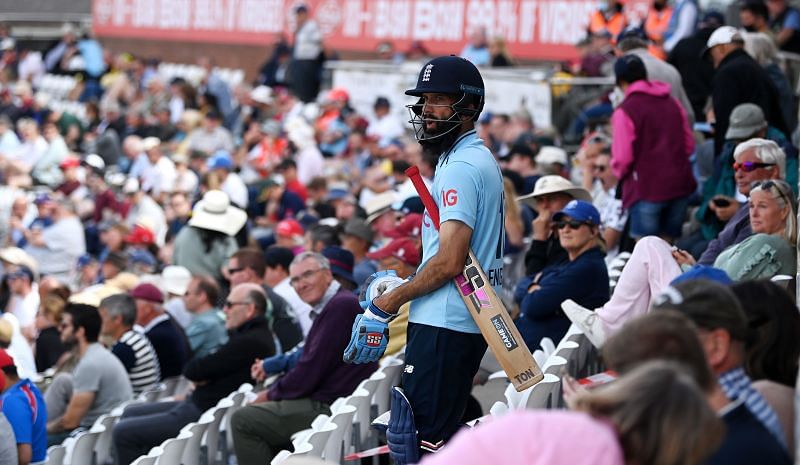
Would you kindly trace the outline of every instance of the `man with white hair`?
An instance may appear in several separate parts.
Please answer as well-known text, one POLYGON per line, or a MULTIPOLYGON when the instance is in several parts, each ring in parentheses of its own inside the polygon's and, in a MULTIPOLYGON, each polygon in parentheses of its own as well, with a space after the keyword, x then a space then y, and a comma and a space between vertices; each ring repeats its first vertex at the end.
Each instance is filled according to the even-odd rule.
MULTIPOLYGON (((736 186, 741 195, 748 198, 752 183, 756 181, 771 179, 784 179, 786 174, 786 160, 785 153, 775 142, 759 138, 755 138, 739 144, 734 151, 734 165, 736 186)), ((716 239, 712 240, 698 261, 702 265, 712 265, 720 253, 730 246, 741 242, 752 235, 749 216, 749 202, 745 201, 741 204, 736 212, 727 223, 716 239)))
POLYGON ((146 166, 146 156, 143 151, 142 138, 136 135, 128 135, 123 141, 122 146, 122 150, 124 157, 120 158, 119 163, 121 171, 134 177, 138 177, 146 166))

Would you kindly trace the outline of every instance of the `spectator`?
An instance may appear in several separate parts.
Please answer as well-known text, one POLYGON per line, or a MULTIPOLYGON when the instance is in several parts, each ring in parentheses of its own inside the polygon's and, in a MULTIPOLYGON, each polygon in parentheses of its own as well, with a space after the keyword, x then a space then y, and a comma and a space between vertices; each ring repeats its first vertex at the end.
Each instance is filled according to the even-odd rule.
POLYGON ((604 255, 599 238, 600 215, 596 208, 588 202, 573 199, 564 208, 553 215, 554 225, 561 245, 568 255, 568 261, 563 263, 544 268, 541 272, 522 279, 517 285, 514 297, 520 308, 520 315, 515 322, 528 347, 538 347, 542 338, 547 337, 554 341, 561 340, 569 327, 570 322, 559 309, 562 301, 568 298, 583 301, 592 308, 606 302, 609 297, 607 282, 607 270, 603 259, 604 255), (573 286, 576 282, 586 283, 579 290, 573 286))
POLYGON ((622 207, 621 199, 617 198, 617 190, 619 183, 611 168, 611 159, 610 150, 604 150, 583 165, 584 179, 591 180, 593 204, 597 207, 601 215, 603 240, 605 244, 607 259, 616 256, 620 249, 624 231, 628 220, 628 211, 622 207))
POLYGON ((14 360, 4 350, 0 348, 0 386, 3 414, 9 421, 13 429, 17 447, 18 465, 24 465, 45 461, 47 454, 47 419, 43 396, 37 386, 29 379, 21 379, 14 364, 14 360))
MULTIPOLYGON (((726 428, 724 440, 706 463, 740 465, 755 463, 785 463, 785 454, 778 443, 741 402, 728 397, 721 387, 710 367, 703 346, 696 335, 697 327, 668 304, 665 308, 630 322, 610 340, 603 350, 603 355, 610 367, 624 374, 654 359, 670 360, 681 363, 688 367, 694 379, 703 390, 710 405, 724 421, 726 428)), ((688 305, 705 305, 689 297, 688 305)))
POLYGON ((186 424, 198 420, 203 412, 213 406, 221 399, 250 379, 250 366, 253 360, 274 355, 275 349, 264 315, 266 308, 266 297, 261 287, 250 284, 235 285, 225 304, 226 326, 231 338, 214 353, 193 359, 186 367, 183 374, 197 386, 186 400, 181 401, 148 403, 128 406, 113 431, 113 442, 117 455, 117 463, 127 464, 168 438, 175 437, 186 424))
POLYGON ((421 463, 425 465, 456 463, 481 464, 491 460, 501 460, 508 463, 551 464, 592 464, 615 465, 642 463, 665 465, 700 465, 709 456, 724 434, 723 426, 706 403, 701 390, 681 365, 658 361, 645 364, 613 383, 582 393, 576 403, 576 412, 533 410, 521 411, 473 429, 462 430, 441 453, 428 455, 421 463), (699 415, 697 421, 689 431, 682 415, 699 415), (545 439, 535 450, 528 439, 534 435, 545 439), (567 439, 573 432, 586 439, 577 443, 567 439), (670 405, 668 414, 661 413, 665 405, 670 405), (495 445, 498 450, 488 453, 495 445))
POLYGON ((303 340, 302 330, 288 303, 268 286, 264 285, 266 265, 263 253, 255 249, 241 249, 231 256, 228 264, 227 275, 232 287, 246 282, 263 286, 268 301, 265 316, 271 331, 276 338, 276 347, 280 347, 284 352, 289 350, 303 340))
POLYGON ((199 275, 192 278, 188 286, 187 291, 183 297, 186 307, 192 316, 191 321, 186 328, 186 334, 191 350, 193 359, 204 357, 214 352, 228 341, 228 337, 226 333, 224 316, 216 307, 220 297, 220 288, 212 277, 199 275))
POLYGON ((123 294, 117 294, 104 298, 100 303, 99 311, 102 321, 101 334, 108 337, 115 342, 110 351, 121 361, 127 372, 134 395, 138 395, 143 392, 154 388, 160 379, 159 362, 155 349, 146 336, 134 330, 133 327, 136 322, 137 312, 136 302, 130 296, 123 294))
POLYGON ((195 205, 192 216, 187 227, 182 228, 175 239, 172 260, 174 265, 186 267, 193 275, 208 275, 221 282, 223 275, 223 268, 226 264, 229 257, 237 250, 238 246, 234 237, 244 226, 247 220, 247 216, 245 212, 231 205, 227 194, 218 190, 213 190, 206 193, 201 201, 195 205))
POLYGON ((534 275, 541 271, 547 266, 559 264, 569 260, 566 252, 561 246, 557 236, 553 231, 553 225, 552 216, 561 210, 573 199, 591 201, 591 195, 584 189, 576 186, 560 176, 548 175, 540 178, 536 183, 532 193, 517 198, 539 213, 533 223, 533 235, 531 245, 525 256, 525 263, 526 275, 534 275))
POLYGON ((202 126, 192 130, 187 137, 187 149, 189 152, 198 151, 204 153, 206 157, 220 150, 224 150, 231 154, 234 149, 234 144, 232 136, 229 130, 222 126, 221 116, 215 111, 210 111, 205 115, 202 126))
POLYGON ((691 35, 694 31, 697 25, 699 10, 698 5, 696 0, 677 0, 673 6, 673 12, 670 18, 664 37, 664 50, 669 54, 677 43, 681 40, 691 35))
POLYGON ((508 49, 504 37, 500 35, 493 36, 488 45, 488 49, 490 54, 490 67, 510 67, 514 65, 514 62, 508 49))
POLYGON ((145 191, 140 189, 140 184, 138 180, 134 178, 128 178, 123 187, 122 192, 126 196, 130 206, 126 219, 125 224, 129 229, 133 229, 136 224, 145 225, 154 234, 155 240, 155 244, 160 247, 164 245, 166 238, 167 228, 165 214, 163 209, 158 202, 158 200, 145 191))
MULTIPOLYGON (((330 403, 338 397, 351 393, 358 383, 376 369, 377 363, 350 365, 343 362, 341 356, 349 341, 348 333, 356 316, 361 310, 354 295, 342 289, 333 278, 328 260, 317 253, 304 253, 296 256, 290 267, 291 282, 302 299, 313 308, 314 322, 301 355, 287 373, 267 390, 260 392, 254 403, 236 411, 231 421, 236 455, 239 465, 264 464, 291 442, 291 435, 305 427, 319 414, 330 414, 330 403)), ((265 360, 257 359, 251 370, 258 382, 276 368, 261 365, 265 360)), ((284 362, 277 371, 283 371, 287 368, 284 362)))
POLYGON ((7 270, 5 275, 7 280, 12 297, 6 310, 12 313, 18 320, 20 327, 24 334, 33 334, 32 330, 35 323, 36 314, 40 304, 40 298, 38 293, 35 288, 36 284, 33 271, 26 266, 22 265, 7 270))
POLYGON ((63 279, 68 279, 71 271, 80 256, 84 255, 86 250, 84 230, 79 218, 75 215, 75 207, 72 201, 65 199, 56 200, 53 215, 53 225, 43 230, 32 230, 28 240, 29 244, 25 249, 39 264, 39 272, 48 275, 63 279))
POLYGON ((518 194, 524 196, 533 192, 536 183, 541 176, 535 160, 536 153, 528 145, 515 145, 511 147, 507 156, 508 163, 506 168, 515 172, 524 178, 524 187, 518 194))
POLYGON ((615 63, 616 84, 625 92, 625 97, 612 116, 613 134, 611 167, 622 186, 622 206, 630 211, 630 235, 636 239, 650 235, 658 235, 670 239, 679 238, 690 195, 696 187, 689 158, 694 149, 694 139, 685 113, 676 100, 669 95, 669 86, 657 81, 648 81, 647 71, 642 60, 637 55, 625 55, 615 63), (648 130, 656 124, 660 131, 648 130))
POLYGON ((297 176, 299 181, 306 185, 314 178, 323 174, 324 162, 323 156, 315 140, 314 129, 299 118, 296 118, 287 122, 285 126, 290 143, 294 146, 294 158, 298 168, 297 176))
POLYGON ((797 116, 794 110, 797 103, 788 78, 781 65, 781 61, 778 56, 778 50, 771 36, 766 33, 744 33, 745 50, 766 72, 778 94, 783 119, 790 131, 794 131, 797 125, 797 116))
POLYGON ((36 315, 36 320, 35 325, 37 332, 34 351, 35 355, 36 370, 40 373, 54 366, 66 349, 61 341, 58 326, 61 322, 63 309, 66 305, 66 300, 62 296, 55 292, 47 292, 36 315))
POLYGON ((234 206, 242 209, 246 209, 248 205, 248 192, 247 187, 237 173, 233 172, 234 166, 230 153, 223 151, 217 151, 213 156, 208 159, 207 166, 208 170, 215 173, 221 184, 219 189, 227 194, 234 206))
MULTIPOLYGON (((285 158, 275 166, 275 172, 277 175, 282 177, 286 191, 295 193, 303 202, 307 202, 309 198, 308 192, 306 188, 306 184, 302 183, 298 178, 297 162, 290 158, 285 158)), ((309 189, 311 188, 311 182, 308 183, 309 189)))
POLYGON ((264 186, 259 198, 259 204, 255 211, 256 216, 255 222, 263 227, 271 226, 283 220, 290 219, 298 216, 300 212, 306 209, 305 203, 296 193, 291 191, 286 188, 285 181, 281 176, 274 176, 265 182, 264 186))
POLYGON ((785 0, 767 0, 766 4, 769 11, 769 26, 780 49, 794 53, 800 53, 800 11, 793 7, 785 0))
POLYGON ((769 23, 769 11, 765 3, 761 1, 751 0, 742 4, 739 9, 739 17, 742 28, 751 33, 760 32, 766 33, 770 32, 769 23))
POLYGON ((467 59, 476 66, 489 66, 491 63, 491 57, 488 45, 487 35, 485 27, 481 26, 475 26, 469 34, 469 42, 461 51, 460 56, 467 59))
POLYGON ((143 146, 147 159, 147 164, 140 176, 141 180, 141 189, 155 198, 160 200, 164 198, 164 194, 169 194, 174 190, 177 176, 175 165, 168 157, 164 156, 162 146, 162 141, 155 137, 149 137, 143 140, 143 146))
POLYGON ((590 16, 588 28, 588 35, 595 35, 602 32, 608 33, 611 37, 616 37, 627 26, 627 21, 624 10, 624 3, 616 0, 606 0, 600 4, 600 8, 594 11, 590 16))
MULTIPOLYGON (((751 190, 750 219, 754 234, 742 242, 730 247, 716 258, 714 265, 724 271, 727 279, 741 280, 770 278, 778 274, 794 274, 796 266, 793 250, 797 234, 796 205, 788 185, 782 181, 768 180, 755 185, 751 190)), ((561 305, 569 318, 584 331, 597 347, 602 345, 606 335, 616 331, 629 319, 647 312, 652 299, 684 270, 680 267, 688 268, 696 263, 687 251, 674 250, 661 238, 649 237, 638 242, 618 281, 614 294, 609 302, 594 313, 570 301, 566 301, 561 305)), ((694 271, 704 272, 702 266, 694 271)))
POLYGON ((368 224, 361 218, 352 218, 345 225, 341 237, 342 247, 352 253, 354 258, 354 263, 353 276, 356 283, 360 286, 365 282, 368 277, 377 271, 376 263, 371 259, 367 255, 373 243, 374 233, 368 224))
POLYGON ((788 133, 787 127, 782 115, 777 92, 763 68, 743 50, 744 40, 741 33, 731 26, 724 26, 715 30, 709 38, 704 52, 709 54, 716 69, 712 85, 712 96, 715 121, 714 131, 715 137, 715 153, 720 153, 733 109, 741 103, 754 103, 761 107, 769 124, 784 133, 788 133))
POLYGON ((9 313, 2 313, 0 316, 0 348, 5 349, 11 357, 15 359, 20 375, 24 377, 33 377, 37 373, 33 354, 30 345, 20 331, 19 324, 15 317, 9 313))
POLYGON ((308 6, 301 4, 294 8, 296 25, 292 55, 292 60, 290 61, 286 79, 292 92, 300 100, 305 103, 314 101, 319 93, 321 68, 324 58, 322 39, 322 34, 315 21, 311 20, 308 6))
POLYGON ((661 60, 667 59, 663 48, 664 36, 667 31, 673 12, 671 6, 669 6, 665 0, 654 0, 642 25, 642 30, 645 32, 646 36, 652 43, 649 48, 653 56, 661 60))
POLYGON ((160 375, 162 379, 172 378, 181 374, 189 357, 188 344, 186 337, 182 329, 163 309, 163 296, 160 290, 152 284, 145 283, 137 285, 129 294, 135 301, 136 314, 135 323, 142 327, 145 334, 155 350, 159 364, 160 375))
POLYGON ((323 224, 317 224, 312 226, 311 226, 305 234, 305 243, 304 247, 306 251, 321 253, 323 249, 327 247, 340 245, 339 232, 335 227, 323 224))
POLYGON ((5 465, 19 465, 16 445, 15 444, 15 434, 10 424, 5 415, 0 412, 0 464, 5 465))
POLYGON ((183 298, 187 291, 189 283, 192 278, 190 271, 184 267, 171 265, 164 267, 161 273, 160 280, 160 286, 164 291, 166 296, 165 301, 164 308, 177 323, 184 329, 188 326, 192 317, 186 308, 183 298))
POLYGON ((77 348, 79 360, 72 374, 71 395, 63 415, 47 419, 48 445, 58 444, 73 430, 79 427, 88 429, 100 415, 108 412, 120 404, 132 399, 132 388, 124 366, 115 356, 98 342, 102 321, 97 309, 87 305, 69 303, 66 308, 59 327, 62 340, 66 345, 77 348))
POLYGON ((63 178, 59 166, 69 153, 69 148, 60 133, 57 127, 54 123, 45 123, 44 128, 43 135, 48 144, 47 149, 32 167, 31 176, 36 183, 40 183, 54 189, 59 186, 63 178))
POLYGON ((353 275, 353 255, 348 251, 338 246, 328 246, 321 249, 320 253, 329 260, 331 273, 336 281, 340 284, 341 288, 355 293, 358 285, 354 280, 353 275))
POLYGON ((266 267, 264 283, 270 287, 289 304, 297 318, 303 332, 303 338, 307 337, 313 322, 310 316, 311 307, 301 299, 290 283, 289 276, 289 268, 294 256, 292 250, 284 247, 272 246, 264 251, 265 267, 266 267))

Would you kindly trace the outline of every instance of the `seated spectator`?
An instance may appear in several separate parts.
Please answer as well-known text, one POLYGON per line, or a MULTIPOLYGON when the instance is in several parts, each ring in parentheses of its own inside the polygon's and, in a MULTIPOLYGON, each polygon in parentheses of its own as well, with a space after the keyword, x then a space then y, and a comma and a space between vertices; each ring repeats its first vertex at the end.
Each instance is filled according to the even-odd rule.
POLYGON ((224 150, 230 152, 234 151, 234 144, 232 136, 229 130, 222 126, 222 118, 219 113, 213 111, 209 111, 203 120, 202 127, 198 127, 190 132, 187 137, 187 148, 189 152, 196 151, 203 152, 207 157, 219 150, 224 150))
MULTIPOLYGON (((777 441, 743 404, 725 393, 712 372, 702 344, 697 337, 697 328, 689 319, 668 307, 631 321, 610 339, 603 349, 603 356, 610 368, 624 375, 642 365, 656 359, 668 360, 684 364, 690 371, 691 375, 705 393, 708 404, 715 410, 725 423, 725 438, 706 464, 719 464, 742 465, 755 463, 788 464, 786 455, 777 441)), ((709 305, 708 295, 698 300, 687 294, 687 301, 680 305, 709 305)), ((564 392, 571 392, 575 385, 574 380, 567 379, 564 392)), ((727 297, 731 298, 730 292, 726 291, 727 297)))
POLYGON ((48 228, 41 230, 34 230, 27 236, 28 244, 25 249, 39 264, 39 272, 43 275, 51 275, 57 278, 66 280, 70 278, 70 273, 79 257, 85 254, 86 249, 84 229, 79 217, 75 213, 75 206, 72 201, 65 199, 56 200, 53 215, 53 224, 48 228))
POLYGON ((7 310, 15 316, 19 322, 21 330, 23 334, 32 336, 34 327, 36 314, 40 304, 40 297, 34 288, 36 286, 36 282, 33 271, 26 266, 22 265, 6 269, 6 277, 11 295, 7 310))
POLYGON ((305 233, 305 243, 304 247, 305 251, 320 253, 327 247, 340 245, 339 232, 335 227, 323 224, 314 224, 313 226, 309 227, 305 233))
POLYGON ((189 356, 186 337, 182 329, 163 309, 163 296, 160 290, 152 284, 144 283, 138 285, 130 292, 130 296, 135 300, 136 312, 136 318, 135 323, 139 325, 144 329, 144 333, 154 348, 158 359, 161 379, 171 378, 180 375, 189 356))
POLYGON ((138 395, 142 392, 154 388, 160 379, 159 360, 152 345, 146 336, 133 329, 137 314, 136 303, 129 295, 119 294, 104 298, 100 303, 99 312, 102 319, 101 334, 110 338, 115 342, 110 351, 121 361, 128 374, 134 395, 138 395))
POLYGON ((701 465, 712 452, 724 434, 724 427, 707 404, 702 391, 683 366, 663 361, 654 361, 637 368, 613 383, 582 393, 575 402, 577 411, 537 410, 519 411, 473 429, 465 429, 438 453, 428 455, 421 463, 425 465, 454 464, 474 465, 498 462, 504 463, 594 465, 651 464, 670 465, 701 465), (533 437, 542 439, 534 445, 531 441, 533 437), (575 434, 583 440, 574 441, 575 434), (687 415, 694 419, 687 423, 687 415))
POLYGON ((70 303, 66 307, 60 326, 62 341, 69 347, 76 346, 79 360, 72 374, 71 395, 63 415, 47 419, 48 445, 59 444, 76 428, 89 428, 100 415, 108 412, 120 404, 132 399, 132 388, 126 371, 120 360, 98 342, 102 321, 96 308, 87 305, 70 303))
POLYGON ((519 193, 521 195, 527 195, 532 193, 536 183, 541 176, 535 160, 536 152, 528 145, 514 145, 511 148, 507 157, 508 162, 506 168, 515 172, 522 176, 524 181, 523 187, 519 193))
POLYGON ((304 338, 307 336, 313 322, 310 317, 311 307, 301 299, 290 283, 289 274, 289 268, 294 256, 291 250, 287 248, 276 246, 271 246, 264 252, 265 266, 265 277, 264 282, 269 286, 288 303, 297 317, 302 329, 304 338))
POLYGON ((36 368, 38 372, 42 372, 54 366, 66 349, 61 341, 58 326, 60 324, 63 310, 66 305, 66 301, 62 297, 52 291, 51 293, 46 294, 37 313, 35 326, 38 333, 35 342, 35 356, 36 368))
POLYGON ((228 338, 225 327, 224 315, 216 307, 220 294, 220 289, 215 280, 207 276, 195 276, 191 280, 183 298, 186 308, 192 316, 189 324, 186 328, 186 333, 192 353, 192 358, 204 357, 216 351, 219 347, 227 342, 228 338))
MULTIPOLYGON (((750 379, 745 372, 743 365, 745 361, 745 344, 749 336, 745 314, 731 290, 720 284, 706 280, 689 280, 674 285, 666 292, 661 301, 654 305, 654 310, 671 309, 676 310, 688 317, 697 327, 697 334, 706 353, 706 357, 725 395, 730 401, 742 403, 746 408, 771 435, 779 443, 788 464, 786 435, 775 412, 758 392, 753 387, 750 379)), ((723 460, 716 463, 728 463, 723 460)))
POLYGON ((110 252, 101 263, 101 277, 104 282, 115 278, 122 272, 126 270, 128 266, 128 259, 124 254, 117 252, 110 252))
MULTIPOLYGON (((779 274, 795 275, 796 266, 794 252, 797 230, 796 205, 790 187, 783 181, 767 180, 754 184, 750 192, 750 220, 754 234, 742 242, 729 247, 714 261, 714 266, 723 270, 733 280, 740 281, 772 277, 779 274)), ((561 305, 567 316, 586 333, 595 345, 601 345, 607 335, 619 329, 627 320, 647 312, 653 298, 685 269, 696 263, 688 252, 672 249, 668 243, 657 237, 647 237, 637 243, 632 256, 624 268, 614 292, 608 303, 593 312, 567 300, 561 305)))
POLYGON ((0 348, 4 349, 15 359, 18 370, 21 376, 26 378, 35 376, 37 372, 33 353, 30 345, 20 330, 19 323, 14 315, 8 312, 0 314, 0 348))
POLYGON ((353 277, 353 256, 349 251, 337 246, 329 246, 322 249, 320 253, 329 260, 334 279, 339 282, 342 288, 352 292, 356 292, 357 284, 353 277))
POLYGON ((280 348, 279 352, 290 350, 303 340, 302 330, 288 303, 268 286, 264 285, 264 280, 266 265, 263 253, 255 249, 241 249, 231 256, 228 265, 227 274, 232 287, 245 283, 253 283, 263 287, 268 298, 267 310, 265 314, 269 327, 276 339, 276 347, 280 348))
POLYGON ((18 461, 17 448, 15 442, 15 434, 12 427, 4 414, 0 411, 0 456, 2 459, 2 465, 18 465, 18 461))
POLYGON ((47 413, 42 395, 38 387, 28 379, 20 379, 14 361, 4 350, 0 348, 0 385, 2 412, 9 421, 13 429, 17 447, 18 465, 24 465, 45 461, 47 454, 47 433, 46 429, 47 421, 47 413))
POLYGON ((197 386, 187 399, 182 401, 149 403, 129 406, 113 429, 113 442, 117 455, 117 464, 128 464, 166 439, 177 436, 181 428, 190 422, 197 421, 203 412, 212 407, 221 399, 244 383, 250 381, 250 367, 253 360, 271 356, 275 353, 272 337, 264 316, 267 303, 262 287, 251 284, 241 284, 233 288, 225 305, 226 325, 230 335, 230 340, 215 352, 203 357, 196 357, 187 364, 184 375, 197 386))
POLYGON ((559 264, 568 260, 567 252, 561 247, 557 234, 553 231, 552 215, 563 209, 572 199, 591 201, 591 195, 584 189, 576 186, 560 176, 550 175, 541 177, 536 183, 532 193, 518 198, 518 200, 527 204, 539 214, 533 222, 533 235, 530 247, 525 256, 526 275, 535 275, 541 271, 547 266, 559 264))
MULTIPOLYGON (((421 259, 420 248, 416 240, 411 238, 398 238, 393 240, 385 246, 368 254, 368 258, 377 262, 379 271, 394 271, 401 279, 409 279, 417 270, 421 259)), ((410 306, 411 302, 407 302, 401 306, 396 316, 389 324, 389 341, 384 356, 385 357, 395 354, 405 347, 407 340, 407 330, 410 306)))
POLYGON ((609 299, 608 276, 599 236, 600 214, 591 203, 579 200, 572 200, 561 210, 552 216, 560 243, 569 256, 567 262, 547 267, 539 273, 522 279, 517 286, 514 297, 520 308, 520 314, 515 322, 528 347, 538 347, 542 338, 547 337, 554 341, 560 341, 571 324, 561 310, 560 303, 569 298, 581 301, 592 307, 602 304, 609 299), (576 287, 575 283, 584 283, 576 287))
POLYGON ((247 209, 248 203, 248 191, 246 185, 235 171, 232 156, 228 151, 216 151, 208 160, 207 165, 208 170, 215 173, 220 183, 220 189, 227 194, 231 200, 231 204, 242 209, 247 209))
POLYGON ((163 268, 160 278, 160 286, 164 291, 166 296, 164 308, 177 323, 184 329, 188 326, 191 320, 192 316, 187 310, 183 298, 187 291, 189 283, 192 279, 191 272, 184 267, 171 265, 163 268))
MULTIPOLYGON (((313 308, 314 322, 300 357, 287 373, 267 390, 261 392, 252 404, 236 411, 231 420, 236 455, 239 465, 267 464, 277 452, 290 444, 292 434, 307 427, 318 414, 330 414, 330 404, 338 397, 349 395, 359 383, 376 369, 377 363, 357 365, 345 364, 341 355, 349 342, 349 333, 356 315, 362 311, 352 292, 344 291, 333 278, 328 260, 319 254, 306 252, 297 256, 290 266, 290 281, 302 299, 313 308)), ((257 381, 263 380, 269 370, 262 367, 262 360, 258 359, 251 369, 257 381)))

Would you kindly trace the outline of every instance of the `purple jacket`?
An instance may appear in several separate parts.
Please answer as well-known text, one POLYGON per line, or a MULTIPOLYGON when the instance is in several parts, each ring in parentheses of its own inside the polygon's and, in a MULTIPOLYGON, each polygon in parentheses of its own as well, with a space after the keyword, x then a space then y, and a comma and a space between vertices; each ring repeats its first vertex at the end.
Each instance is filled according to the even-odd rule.
POLYGON ((676 99, 670 96, 670 85, 659 81, 636 81, 627 88, 625 98, 612 115, 612 128, 613 134, 611 167, 622 184, 622 196, 623 208, 627 208, 639 201, 661 202, 687 196, 696 189, 689 158, 694 150, 694 141, 685 112, 676 99))
POLYGON ((348 364, 343 361, 343 354, 350 340, 352 326, 356 316, 363 312, 353 292, 340 289, 331 299, 314 320, 307 337, 303 353, 297 364, 275 383, 268 392, 268 400, 286 400, 307 398, 327 404, 332 403, 336 398, 350 395, 362 380, 370 376, 379 367, 377 362, 362 364, 348 364))

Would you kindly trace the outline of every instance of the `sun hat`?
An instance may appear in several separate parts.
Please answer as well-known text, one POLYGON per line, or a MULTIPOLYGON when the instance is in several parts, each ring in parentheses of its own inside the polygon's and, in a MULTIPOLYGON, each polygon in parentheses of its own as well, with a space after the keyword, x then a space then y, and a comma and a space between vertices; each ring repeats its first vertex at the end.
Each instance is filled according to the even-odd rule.
POLYGON ((186 294, 190 282, 192 278, 191 273, 188 269, 182 266, 176 266, 172 265, 164 268, 161 274, 161 284, 163 288, 167 293, 175 295, 182 296, 186 294))
POLYGON ((546 194, 561 193, 567 194, 578 200, 583 200, 591 203, 592 198, 588 191, 582 188, 577 186, 568 180, 557 175, 544 176, 537 180, 533 192, 517 198, 517 201, 524 202, 536 210, 537 198, 546 194))
POLYGON ((247 221, 247 213, 240 209, 230 205, 230 200, 228 196, 225 192, 218 190, 212 190, 207 192, 199 202, 194 206, 192 217, 188 224, 197 228, 220 232, 229 236, 233 236, 240 231, 247 221))

